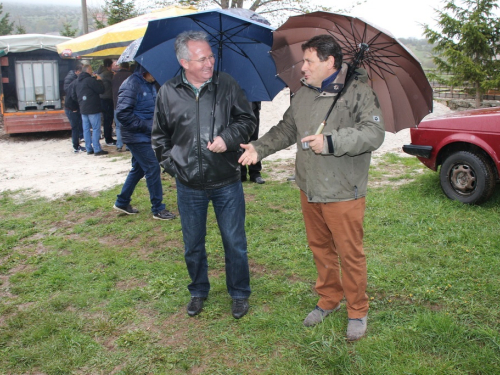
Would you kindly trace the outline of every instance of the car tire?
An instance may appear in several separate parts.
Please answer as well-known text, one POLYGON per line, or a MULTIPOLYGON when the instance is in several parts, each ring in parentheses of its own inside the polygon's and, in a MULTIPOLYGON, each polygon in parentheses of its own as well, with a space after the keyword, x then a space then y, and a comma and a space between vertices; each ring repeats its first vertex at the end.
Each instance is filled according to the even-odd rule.
POLYGON ((442 164, 440 171, 440 182, 442 190, 448 198, 459 201, 466 204, 481 204, 488 200, 492 195, 494 191, 496 182, 492 166, 483 155, 473 153, 466 151, 459 151, 448 156, 442 164))

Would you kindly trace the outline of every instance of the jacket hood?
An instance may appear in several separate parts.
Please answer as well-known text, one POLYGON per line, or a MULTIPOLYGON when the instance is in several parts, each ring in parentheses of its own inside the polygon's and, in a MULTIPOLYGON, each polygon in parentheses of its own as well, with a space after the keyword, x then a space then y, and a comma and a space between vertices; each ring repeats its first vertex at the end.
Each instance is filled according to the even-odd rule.
POLYGON ((78 76, 77 80, 78 78, 78 82, 79 81, 83 80, 84 78, 91 77, 91 75, 89 73, 85 72, 82 71, 78 76))
POLYGON ((139 77, 144 80, 143 74, 148 72, 142 65, 138 64, 137 65, 133 73, 135 75, 139 77))

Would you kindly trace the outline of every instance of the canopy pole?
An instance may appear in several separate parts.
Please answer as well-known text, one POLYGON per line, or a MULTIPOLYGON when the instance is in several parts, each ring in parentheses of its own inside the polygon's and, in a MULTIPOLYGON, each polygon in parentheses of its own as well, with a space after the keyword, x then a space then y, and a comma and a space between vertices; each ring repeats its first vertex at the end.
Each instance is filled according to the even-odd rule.
POLYGON ((88 34, 88 26, 87 9, 86 0, 81 0, 82 12, 82 20, 83 34, 88 34))

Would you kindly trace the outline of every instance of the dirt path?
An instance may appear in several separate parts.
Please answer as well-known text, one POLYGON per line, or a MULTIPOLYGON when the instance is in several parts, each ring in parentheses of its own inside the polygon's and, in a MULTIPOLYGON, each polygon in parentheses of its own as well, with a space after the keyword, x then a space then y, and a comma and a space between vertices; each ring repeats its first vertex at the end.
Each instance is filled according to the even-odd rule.
MULTIPOLYGON (((67 194, 75 194, 83 191, 96 192, 123 184, 126 176, 130 169, 130 153, 117 153, 115 147, 107 147, 102 140, 103 149, 109 151, 110 155, 97 157, 85 153, 73 154, 70 132, 52 132, 46 133, 11 135, 0 134, 0 191, 9 191, 24 190, 25 194, 45 197, 51 199, 59 198, 67 194)), ((264 134, 281 119, 289 104, 289 92, 285 89, 271 102, 262 102, 260 134, 264 134)), ((276 179, 281 180, 291 173, 296 150, 294 145, 265 159, 264 168, 270 179, 276 179), (266 162, 273 161, 272 167, 266 162)), ((374 160, 379 155, 386 152, 396 152, 405 155, 401 150, 402 145, 409 142, 409 128, 396 134, 386 133, 386 139, 381 148, 374 153, 374 160)), ((450 111, 446 106, 435 103, 435 110, 431 117, 450 111)))

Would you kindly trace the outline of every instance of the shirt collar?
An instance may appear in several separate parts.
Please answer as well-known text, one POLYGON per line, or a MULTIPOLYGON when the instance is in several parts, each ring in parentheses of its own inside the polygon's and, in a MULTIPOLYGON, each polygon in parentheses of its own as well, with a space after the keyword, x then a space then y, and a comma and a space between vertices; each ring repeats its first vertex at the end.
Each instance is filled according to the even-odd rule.
POLYGON ((185 75, 185 71, 183 68, 181 72, 182 81, 192 89, 197 96, 201 91, 203 87, 204 87, 211 82, 212 82, 212 77, 205 82, 198 88, 197 88, 188 81, 185 75))
POLYGON ((339 70, 338 70, 332 74, 332 75, 328 77, 324 80, 323 81, 321 87, 321 91, 325 91, 328 86, 334 81, 337 76, 339 72, 339 70))

